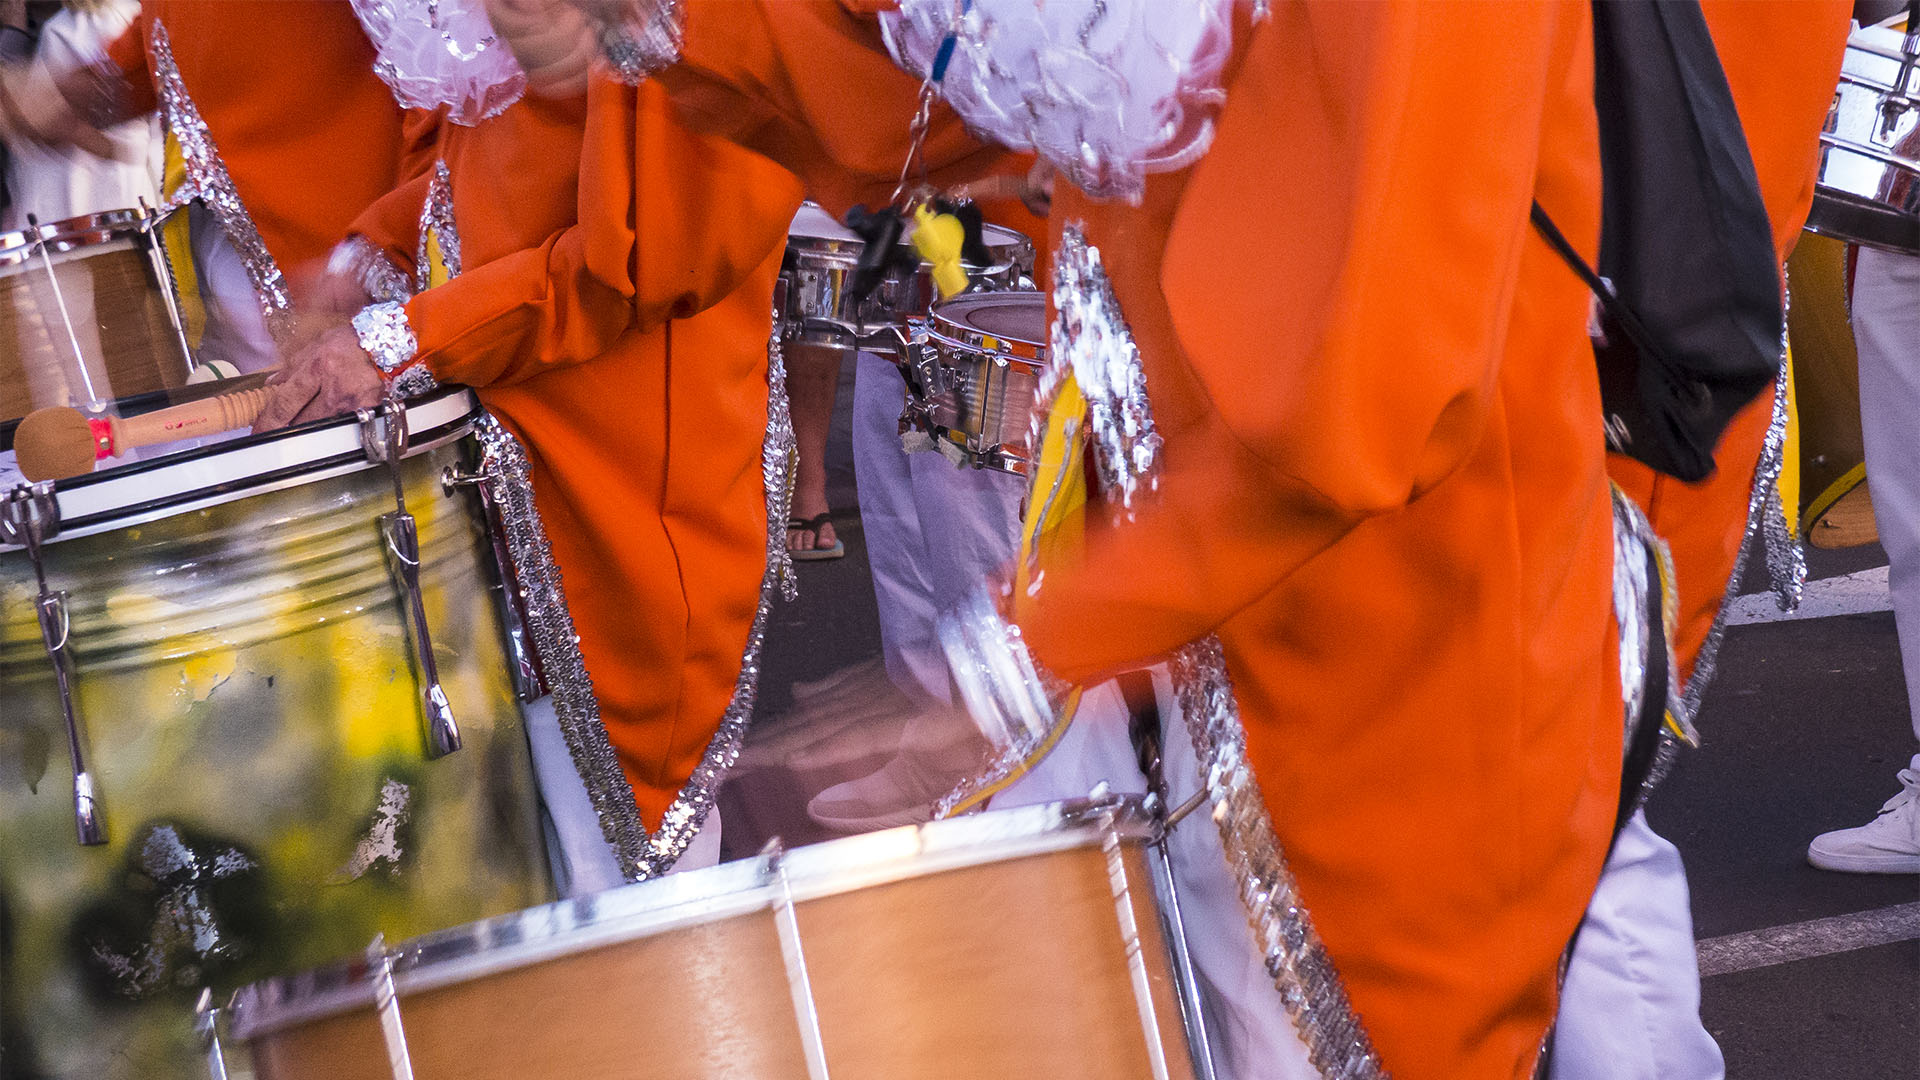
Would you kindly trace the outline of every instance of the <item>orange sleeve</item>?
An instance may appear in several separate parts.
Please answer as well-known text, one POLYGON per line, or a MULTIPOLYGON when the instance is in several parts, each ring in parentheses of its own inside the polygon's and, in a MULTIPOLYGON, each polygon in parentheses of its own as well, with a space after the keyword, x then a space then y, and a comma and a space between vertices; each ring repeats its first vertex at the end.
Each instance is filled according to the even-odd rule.
POLYGON ((121 35, 106 47, 106 57, 124 75, 126 85, 128 116, 143 115, 156 109, 158 104, 147 56, 147 44, 149 15, 143 10, 121 35))
POLYGON ((403 121, 400 178, 396 187, 362 211, 348 229, 348 235, 358 235, 382 251, 394 265, 409 277, 415 275, 422 214, 438 160, 441 119, 436 111, 408 110, 403 121))
MULTIPOLYGON (((688 3, 683 60, 654 78, 668 88, 683 120, 697 131, 721 135, 771 158, 803 179, 809 194, 838 215, 854 203, 883 204, 896 183, 910 145, 909 133, 918 105, 920 80, 899 69, 886 51, 874 19, 850 11, 840 0, 754 0, 750 2, 688 3)), ((971 138, 948 107, 937 104, 923 152, 935 185, 985 175, 1003 152, 971 138)))
POLYGON ((1172 354, 1147 358, 1148 388, 1184 406, 1159 412, 1165 463, 1159 490, 1133 522, 1090 532, 1085 559, 1051 570, 1034 595, 1016 597, 1014 615, 1039 661, 1075 682, 1158 656, 1211 632, 1366 519, 1402 508, 1456 469, 1484 436, 1516 290, 1555 45, 1564 60, 1569 23, 1562 6, 1396 3, 1278 5, 1249 41, 1212 148, 1178 199, 1163 263, 1136 273, 1130 299, 1121 254, 1107 253, 1123 308, 1147 314, 1143 350, 1162 342, 1172 354))
POLYGON ((406 308, 418 342, 418 356, 439 381, 482 386, 518 382, 548 368, 584 362, 600 355, 628 329, 650 327, 699 312, 733 292, 784 240, 801 195, 795 179, 762 158, 718 138, 695 136, 675 124, 663 90, 649 83, 634 91, 609 80, 596 80, 590 95, 636 94, 639 109, 592 107, 580 180, 580 220, 538 246, 494 259, 411 299, 406 308))

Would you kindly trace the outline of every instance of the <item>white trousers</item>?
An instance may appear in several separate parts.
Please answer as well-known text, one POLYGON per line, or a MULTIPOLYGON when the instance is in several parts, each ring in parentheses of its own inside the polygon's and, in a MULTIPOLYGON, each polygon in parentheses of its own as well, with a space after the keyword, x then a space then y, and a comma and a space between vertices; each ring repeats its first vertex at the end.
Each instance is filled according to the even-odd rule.
POLYGON ((1678 849, 1653 831, 1641 811, 1630 819, 1617 840, 1579 934, 1563 990, 1554 1043, 1552 1080, 1720 1080, 1725 1076, 1722 1052, 1699 1020, 1700 985, 1687 882, 1678 849))
POLYGON ((1859 362, 1859 386, 1867 471, 1879 536, 1890 563, 1890 589, 1915 735, 1920 740, 1920 258, 1861 248, 1858 255, 1851 311, 1859 362))
MULTIPOLYGON (((1314 1080, 1317 1076, 1265 967, 1214 825, 1204 808, 1181 821, 1169 835, 1174 880, 1218 1080, 1314 1080)), ((1083 797, 1103 781, 1116 793, 1143 793, 1145 785, 1129 735, 1127 707, 1115 683, 1107 683, 1084 692, 1076 719, 1047 758, 992 800, 992 807, 1005 808, 1083 797)), ((1163 728, 1163 769, 1172 803, 1178 805, 1198 790, 1202 778, 1193 747, 1163 668, 1152 672, 1163 728)))
MULTIPOLYGON (((540 798, 545 811, 549 857, 559 896, 569 898, 599 892, 625 883, 614 855, 607 842, 584 785, 574 765, 550 695, 522 706, 540 798)), ((722 826, 718 805, 710 809, 704 825, 675 866, 676 871, 712 866, 719 862, 722 826)))
POLYGON ((935 629, 936 615, 953 607, 986 578, 1004 567, 1015 555, 1026 479, 1010 473, 959 467, 935 452, 905 453, 897 429, 906 393, 904 380, 890 360, 868 352, 857 355, 852 420, 852 447, 861 518, 878 609, 883 655, 890 680, 916 701, 949 705, 954 697, 935 629))

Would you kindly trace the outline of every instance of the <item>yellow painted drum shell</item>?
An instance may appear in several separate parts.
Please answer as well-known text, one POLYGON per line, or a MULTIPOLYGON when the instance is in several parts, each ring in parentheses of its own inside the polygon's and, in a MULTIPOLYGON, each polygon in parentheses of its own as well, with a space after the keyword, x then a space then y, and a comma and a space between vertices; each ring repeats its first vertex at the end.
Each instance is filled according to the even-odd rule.
POLYGON ((19 550, 0 555, 0 1032, 0 1075, 159 1080, 206 1075, 190 1023, 196 987, 209 982, 219 996, 248 981, 360 953, 377 933, 398 940, 552 899, 527 743, 482 562, 485 540, 465 490, 442 491, 440 470, 475 457, 470 437, 416 454, 402 465, 408 506, 419 522, 425 604, 441 678, 463 732, 464 747, 438 760, 424 761, 419 686, 377 519, 395 505, 389 472, 371 467, 193 511, 53 542, 45 550, 50 587, 71 593, 80 718, 87 733, 110 842, 85 849, 75 842, 66 742, 50 666, 33 614, 34 572, 19 550))
POLYGON ((1846 244, 1840 240, 1803 232, 1787 267, 1791 293, 1789 321, 1799 452, 1799 516, 1803 538, 1817 548, 1844 548, 1877 541, 1865 471, 1859 400, 1858 360, 1849 319, 1846 289, 1846 244))

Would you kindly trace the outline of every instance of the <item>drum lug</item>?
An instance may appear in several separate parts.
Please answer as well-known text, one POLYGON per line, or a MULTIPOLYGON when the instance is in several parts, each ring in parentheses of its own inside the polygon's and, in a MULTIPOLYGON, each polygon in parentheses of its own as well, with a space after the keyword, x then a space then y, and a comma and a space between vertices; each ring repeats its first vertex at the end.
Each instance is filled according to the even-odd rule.
POLYGON ((103 815, 89 762, 90 749, 75 703, 76 672, 71 645, 71 621, 67 592, 50 589, 46 578, 41 544, 60 532, 59 510, 51 483, 15 486, 0 509, 0 537, 24 547, 34 570, 38 587, 35 609, 42 640, 54 670, 62 711, 72 773, 72 797, 78 843, 88 847, 106 843, 103 815))
POLYGON ((439 679, 419 578, 420 553, 416 518, 407 511, 399 469, 408 444, 404 406, 391 402, 378 410, 363 410, 358 414, 363 447, 370 461, 386 464, 392 480, 396 509, 378 518, 398 593, 409 620, 416 668, 422 687, 422 704, 425 721, 425 754, 428 759, 436 759, 461 748, 461 737, 450 703, 439 679))
POLYGON ((207 1063, 209 1080, 229 1080, 219 1031, 223 1010, 212 1005, 212 993, 210 989, 202 988, 195 1006, 195 1031, 201 1040, 207 1063))

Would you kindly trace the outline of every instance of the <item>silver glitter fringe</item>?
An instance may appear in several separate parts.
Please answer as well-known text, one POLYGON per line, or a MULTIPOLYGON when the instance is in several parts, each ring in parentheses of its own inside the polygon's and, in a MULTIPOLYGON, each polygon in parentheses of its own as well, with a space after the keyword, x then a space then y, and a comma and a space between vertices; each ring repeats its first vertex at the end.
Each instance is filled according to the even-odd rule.
POLYGON ((1385 1070, 1301 899, 1246 751, 1244 731, 1220 640, 1210 637, 1182 648, 1171 658, 1170 669, 1226 856, 1267 969, 1318 1074, 1327 1080, 1362 1080, 1385 1077, 1385 1070))
POLYGON ((291 330, 292 315, 290 295, 284 277, 270 254, 219 155, 218 150, 182 80, 171 52, 168 35, 159 17, 149 22, 148 49, 164 120, 181 150, 187 180, 169 201, 169 210, 199 198, 211 211, 248 272, 270 331, 277 337, 291 330))
MULTIPOLYGON (((1788 394, 1788 348, 1783 334, 1780 371, 1775 383, 1768 429, 1752 483, 1745 529, 1735 562, 1712 625, 1697 656, 1681 702, 1690 723, 1697 717, 1706 692, 1716 674, 1718 656, 1725 634, 1727 613, 1739 592, 1741 568, 1753 551, 1757 536, 1765 553, 1771 587, 1781 611, 1797 610, 1802 597, 1807 571, 1804 550, 1788 525, 1787 514, 1778 485, 1785 466, 1785 451, 1790 417, 1788 394)), ((1790 282, 1785 293, 1791 306, 1790 282)))
POLYGON ((636 2, 600 6, 599 17, 608 20, 602 24, 600 39, 603 54, 613 72, 627 85, 637 85, 656 72, 677 62, 683 49, 685 12, 682 0, 640 0, 636 2))
POLYGON ((648 876, 651 866, 648 837, 631 788, 601 720, 598 704, 565 598, 560 571, 534 500, 528 458, 518 440, 490 415, 481 416, 475 430, 483 450, 483 470, 497 502, 526 606, 532 637, 546 674, 560 727, 606 838, 626 879, 636 881, 648 876))
POLYGON ((1639 507, 1616 486, 1612 490, 1614 537, 1613 604, 1620 637, 1619 655, 1623 716, 1623 753, 1631 746, 1646 703, 1648 668, 1655 648, 1664 649, 1668 676, 1662 713, 1672 718, 1686 742, 1697 744, 1698 736, 1684 707, 1673 645, 1673 632, 1677 617, 1676 599, 1669 585, 1674 579, 1671 554, 1639 507), (1659 567, 1663 578, 1649 576, 1649 555, 1659 567))
POLYGON ((405 274, 382 249, 362 235, 352 234, 336 246, 328 261, 328 272, 346 275, 362 286, 373 302, 404 302, 415 293, 405 274))
POLYGON ((1066 225, 1053 259, 1055 317, 1050 336, 1050 362, 1070 368, 1087 403, 1087 424, 1104 501, 1119 513, 1131 514, 1137 494, 1157 488, 1162 441, 1152 416, 1140 355, 1103 266, 1100 250, 1088 243, 1078 222, 1066 225))
POLYGON ((430 234, 436 239, 444 268, 449 279, 460 276, 462 269, 461 245, 454 210, 450 171, 444 159, 435 163, 435 169, 421 213, 415 276, 415 291, 425 291, 430 285, 431 262, 428 247, 428 238, 430 234))
POLYGON ((722 780, 739 756, 757 694, 761 650, 767 622, 776 590, 789 602, 797 598, 797 587, 786 545, 786 522, 790 513, 795 439, 787 397, 784 361, 779 338, 779 320, 776 312, 768 345, 768 422, 763 446, 762 465, 766 504, 766 562, 759 602, 747 641, 734 693, 702 760, 665 815, 661 827, 648 842, 644 877, 668 873, 701 829, 722 780))

